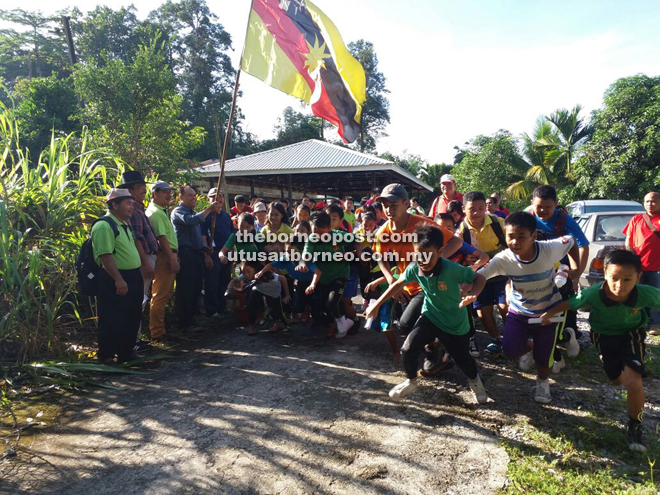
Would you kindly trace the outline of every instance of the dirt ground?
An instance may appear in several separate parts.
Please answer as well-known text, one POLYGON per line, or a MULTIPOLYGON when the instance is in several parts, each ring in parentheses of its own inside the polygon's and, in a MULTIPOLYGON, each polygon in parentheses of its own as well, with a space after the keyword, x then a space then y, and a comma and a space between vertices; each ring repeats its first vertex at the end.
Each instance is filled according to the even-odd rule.
POLYGON ((397 405, 386 396, 389 389, 404 378, 399 365, 391 363, 386 342, 377 334, 364 331, 340 341, 327 341, 321 333, 299 329, 289 336, 263 334, 251 339, 241 330, 222 329, 208 332, 173 360, 163 361, 146 375, 123 377, 110 382, 121 390, 102 389, 70 399, 62 418, 29 439, 9 466, 2 466, 2 493, 267 493, 435 493, 494 493, 504 485, 508 458, 493 430, 476 416, 477 406, 467 386, 467 379, 456 369, 446 372, 441 390, 428 381, 411 399, 397 405))

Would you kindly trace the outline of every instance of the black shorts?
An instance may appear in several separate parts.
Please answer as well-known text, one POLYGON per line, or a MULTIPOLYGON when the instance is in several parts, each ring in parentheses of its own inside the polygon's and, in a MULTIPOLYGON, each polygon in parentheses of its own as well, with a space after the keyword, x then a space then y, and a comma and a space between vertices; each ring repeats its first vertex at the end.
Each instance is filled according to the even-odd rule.
POLYGON ((643 378, 647 376, 643 362, 646 346, 645 344, 646 332, 643 328, 639 328, 620 335, 610 336, 591 332, 591 338, 599 353, 604 366, 605 371, 609 379, 613 381, 620 377, 625 365, 641 374, 643 378))

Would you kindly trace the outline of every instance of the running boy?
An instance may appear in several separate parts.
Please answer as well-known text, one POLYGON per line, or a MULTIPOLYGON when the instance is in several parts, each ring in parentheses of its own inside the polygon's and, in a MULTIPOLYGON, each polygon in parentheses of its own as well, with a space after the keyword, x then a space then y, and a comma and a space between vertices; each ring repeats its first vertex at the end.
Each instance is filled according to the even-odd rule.
MULTIPOLYGON (((504 224, 502 218, 487 214, 485 194, 478 191, 470 191, 464 195, 464 210, 466 216, 459 229, 460 234, 465 242, 486 253, 491 259, 498 253, 506 249, 506 241, 504 237, 504 224)), ((474 304, 475 308, 484 328, 494 340, 486 347, 486 351, 495 354, 501 353, 501 342, 494 314, 494 307, 497 306, 503 320, 507 312, 506 295, 506 277, 497 277, 488 281, 485 287, 474 304)))
POLYGON ((605 281, 583 290, 578 294, 545 312, 542 317, 545 321, 558 312, 590 306, 589 320, 591 327, 591 337, 600 355, 606 373, 613 385, 623 385, 627 391, 628 433, 629 450, 639 452, 647 452, 643 440, 641 424, 645 400, 642 379, 647 376, 643 362, 645 351, 646 325, 648 321, 648 315, 644 308, 660 307, 660 289, 639 283, 642 271, 641 259, 634 253, 624 249, 614 249, 607 254, 604 261, 604 273, 605 281))
POLYGON ((376 318, 380 305, 401 293, 409 282, 417 282, 425 296, 420 316, 401 348, 407 380, 394 387, 389 393, 392 399, 399 400, 416 391, 418 387, 416 383, 419 357, 427 344, 433 343, 436 338, 440 340, 445 349, 462 371, 468 376, 470 387, 477 401, 481 404, 487 402, 487 394, 479 375, 476 363, 469 353, 469 324, 465 306, 475 300, 485 283, 485 278, 472 270, 442 258, 446 238, 444 232, 434 225, 422 224, 415 229, 416 239, 413 244, 419 261, 411 263, 397 281, 393 283, 370 309, 367 314, 367 318, 376 318), (461 291, 467 291, 467 295, 462 298, 461 291))
POLYGON ((537 318, 547 310, 560 304, 562 299, 558 289, 554 283, 554 265, 567 254, 574 244, 574 239, 569 236, 547 241, 537 241, 536 220, 533 215, 525 212, 515 212, 505 219, 506 239, 508 249, 494 256, 488 265, 477 272, 488 278, 507 276, 511 282, 511 295, 509 311, 504 324, 503 350, 506 357, 512 359, 528 355, 527 360, 532 356, 537 365, 538 372, 534 400, 540 403, 549 403, 552 399, 549 386, 549 376, 553 362, 553 353, 559 325, 550 324, 530 323, 530 318, 537 318))

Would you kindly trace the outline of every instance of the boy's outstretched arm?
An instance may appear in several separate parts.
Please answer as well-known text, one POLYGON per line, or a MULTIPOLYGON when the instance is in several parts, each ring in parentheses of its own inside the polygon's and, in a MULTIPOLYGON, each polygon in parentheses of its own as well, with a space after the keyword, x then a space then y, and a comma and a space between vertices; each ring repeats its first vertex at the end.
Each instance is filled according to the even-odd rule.
POLYGON ((314 292, 323 272, 318 268, 316 268, 314 272, 312 273, 314 273, 312 281, 309 286, 305 289, 305 294, 310 295, 314 292))
POLYGON ((474 250, 476 251, 472 254, 477 256, 477 260, 472 264, 470 266, 475 272, 480 268, 488 263, 490 259, 489 255, 484 252, 480 250, 474 250))
POLYGON ((555 315, 559 313, 564 312, 570 309, 569 304, 569 300, 563 301, 559 304, 543 313, 540 317, 542 321, 542 325, 547 325, 550 323, 549 320, 551 318, 555 315))
POLYGON ((391 297, 396 297, 403 289, 407 283, 403 277, 402 277, 393 284, 389 286, 387 290, 383 293, 377 301, 375 305, 365 314, 365 319, 374 318, 377 314, 378 310, 381 305, 391 297))
POLYGON ((255 275, 255 279, 259 279, 265 274, 270 271, 272 271, 272 263, 268 263, 266 266, 255 275))
POLYGON ((476 273, 475 278, 468 292, 462 299, 459 305, 459 309, 470 304, 476 300, 478 296, 482 291, 486 282, 486 280, 484 276, 480 274, 476 273))

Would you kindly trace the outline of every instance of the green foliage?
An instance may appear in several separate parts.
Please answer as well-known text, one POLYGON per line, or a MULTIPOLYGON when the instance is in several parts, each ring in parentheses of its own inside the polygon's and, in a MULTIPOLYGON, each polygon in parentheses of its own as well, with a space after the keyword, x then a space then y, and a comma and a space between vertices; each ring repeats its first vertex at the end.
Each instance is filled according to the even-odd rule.
MULTIPOLYGON (((478 190, 487 195, 497 191, 507 200, 506 189, 513 180, 523 180, 526 170, 526 163, 521 156, 515 140, 509 131, 501 130, 492 136, 478 136, 467 144, 467 148, 462 151, 462 160, 452 168, 452 174, 456 181, 458 189, 462 192, 473 190, 478 190)), ((510 200, 508 205, 513 206, 510 200)))
POLYGON ((448 164, 441 163, 441 164, 426 165, 426 167, 422 169, 420 177, 429 185, 433 187, 439 187, 442 175, 448 174, 452 172, 453 166, 448 164))
POLYGON ((176 81, 165 60, 165 46, 155 38, 148 46, 140 45, 134 58, 129 64, 121 60, 106 58, 103 66, 92 61, 79 68, 74 75, 76 88, 85 102, 84 119, 90 124, 96 143, 120 157, 135 169, 147 173, 154 171, 166 180, 175 178, 177 169, 186 168, 185 155, 204 141, 204 130, 199 127, 192 127, 182 120, 181 96, 176 93, 176 81))
POLYGON ((381 158, 394 162, 397 165, 417 177, 420 177, 427 167, 428 163, 421 156, 412 154, 405 149, 403 155, 399 156, 386 152, 380 155, 381 158))
POLYGON ((67 76, 71 68, 69 61, 66 40, 59 18, 49 18, 38 12, 27 11, 22 9, 15 9, 10 11, 0 10, 0 16, 3 20, 19 26, 19 30, 11 29, 0 30, 0 76, 5 80, 8 87, 13 88, 15 82, 20 78, 47 77, 53 72, 67 76))
POLYGON ((646 192, 660 188, 660 76, 652 77, 641 75, 631 77, 619 79, 605 93, 603 108, 594 112, 593 120, 595 129, 593 136, 576 165, 577 191, 583 198, 600 198, 641 200, 646 192))
MULTIPOLYGON (((181 95, 184 119, 196 126, 202 126, 206 131, 206 138, 201 147, 192 152, 202 160, 217 154, 214 128, 215 117, 223 124, 228 120, 236 72, 233 67, 228 52, 232 47, 230 36, 219 22, 217 16, 211 12, 205 0, 181 0, 177 2, 168 1, 150 14, 149 20, 159 26, 169 42, 169 62, 176 76, 178 88, 181 95)), ((234 124, 240 137, 239 114, 234 124)))
POLYGON ((76 282, 75 259, 80 246, 87 235, 83 221, 98 217, 104 210, 103 195, 107 187, 106 181, 107 173, 115 168, 117 162, 107 155, 87 149, 88 136, 83 132, 80 155, 72 156, 69 151, 69 137, 52 141, 50 147, 42 152, 36 163, 32 163, 28 152, 22 150, 18 140, 18 128, 11 110, 0 104, 0 143, 2 150, 0 157, 0 292, 2 296, 0 300, 0 350, 14 359, 24 361, 56 343, 58 332, 81 319, 73 295, 76 282))
POLYGON ((61 80, 54 74, 48 77, 25 79, 19 79, 15 89, 15 96, 17 101, 16 116, 19 126, 22 143, 28 147, 32 153, 38 156, 39 152, 50 145, 51 136, 54 131, 57 137, 63 137, 78 129, 80 125, 72 117, 77 111, 77 101, 71 76, 61 80))
POLYGON ((312 139, 321 139, 321 125, 322 120, 316 117, 299 112, 290 107, 286 107, 274 128, 276 132, 276 138, 269 140, 263 141, 259 147, 260 151, 271 149, 312 139))
POLYGON ((362 152, 373 152, 376 148, 377 139, 386 135, 385 130, 386 125, 390 123, 389 101, 386 95, 390 92, 386 87, 386 78, 378 69, 378 59, 373 44, 362 39, 348 44, 348 48, 351 53, 363 66, 366 78, 366 101, 363 105, 361 121, 362 130, 357 141, 357 147, 362 152))
POLYGON ((85 62, 93 62, 99 65, 104 65, 107 60, 117 59, 129 63, 136 56, 139 46, 148 42, 150 38, 148 26, 137 19, 135 6, 131 5, 127 8, 121 8, 115 11, 106 6, 98 6, 93 10, 84 14, 77 10, 73 12, 72 30, 75 37, 76 49, 80 59, 85 62))

